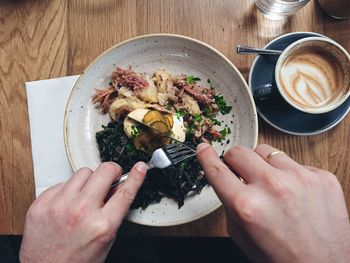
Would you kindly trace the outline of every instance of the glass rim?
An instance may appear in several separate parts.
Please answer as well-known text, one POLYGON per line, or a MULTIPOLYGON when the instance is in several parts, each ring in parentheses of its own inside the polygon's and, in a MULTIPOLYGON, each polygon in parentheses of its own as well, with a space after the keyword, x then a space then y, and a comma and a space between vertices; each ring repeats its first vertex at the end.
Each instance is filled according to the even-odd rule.
POLYGON ((298 0, 292 1, 278 0, 274 0, 274 2, 276 2, 280 4, 289 5, 296 5, 304 3, 311 1, 309 0, 298 0))

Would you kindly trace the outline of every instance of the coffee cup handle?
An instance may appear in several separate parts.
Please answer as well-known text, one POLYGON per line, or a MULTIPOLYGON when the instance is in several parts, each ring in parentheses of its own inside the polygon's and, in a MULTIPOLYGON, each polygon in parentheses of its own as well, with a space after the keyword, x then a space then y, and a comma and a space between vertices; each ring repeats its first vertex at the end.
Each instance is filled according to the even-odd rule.
POLYGON ((267 83, 253 88, 253 95, 254 99, 261 100, 267 99, 269 95, 273 92, 273 85, 271 83, 267 83))

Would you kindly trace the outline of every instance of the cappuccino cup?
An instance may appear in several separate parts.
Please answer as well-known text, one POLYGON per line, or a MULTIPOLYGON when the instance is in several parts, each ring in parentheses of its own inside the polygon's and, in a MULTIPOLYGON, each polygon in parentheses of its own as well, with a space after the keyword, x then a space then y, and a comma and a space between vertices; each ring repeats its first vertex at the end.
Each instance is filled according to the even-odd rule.
POLYGON ((265 98, 271 94, 276 86, 284 100, 297 110, 312 114, 319 114, 328 112, 335 109, 345 102, 350 95, 350 56, 346 50, 338 43, 328 38, 322 37, 308 37, 299 40, 293 43, 286 48, 279 57, 275 67, 274 78, 275 83, 270 83, 257 87, 254 91, 255 98, 260 99, 265 98))

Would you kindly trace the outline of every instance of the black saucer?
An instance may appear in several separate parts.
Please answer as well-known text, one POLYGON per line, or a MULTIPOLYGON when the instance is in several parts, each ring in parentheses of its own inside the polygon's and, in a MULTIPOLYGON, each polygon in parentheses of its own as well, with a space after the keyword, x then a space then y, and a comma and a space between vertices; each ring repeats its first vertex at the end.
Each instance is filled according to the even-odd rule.
MULTIPOLYGON (((286 102, 279 93, 276 86, 274 88, 274 93, 265 100, 260 101, 258 100, 255 101, 258 113, 269 124, 279 130, 294 135, 312 135, 324 132, 334 127, 346 116, 350 109, 350 97, 340 106, 333 111, 321 114, 308 114, 295 109, 286 102)), ((273 83, 275 65, 279 56, 266 55, 264 56, 257 56, 253 63, 249 77, 249 85, 251 89, 266 83, 273 83)), ((302 38, 314 36, 324 36, 316 33, 304 32, 295 32, 278 37, 269 43, 265 48, 283 50, 292 43, 302 38)))

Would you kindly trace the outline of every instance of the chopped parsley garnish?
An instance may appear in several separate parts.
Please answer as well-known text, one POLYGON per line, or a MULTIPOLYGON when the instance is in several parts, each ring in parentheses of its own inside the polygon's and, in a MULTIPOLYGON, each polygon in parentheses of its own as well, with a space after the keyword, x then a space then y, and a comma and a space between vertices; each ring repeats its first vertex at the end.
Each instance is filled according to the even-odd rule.
POLYGON ((198 114, 194 115, 194 117, 195 121, 199 122, 202 121, 202 115, 201 114, 198 114))
POLYGON ((187 129, 188 134, 194 134, 194 133, 196 126, 195 125, 195 121, 193 120, 189 123, 188 127, 188 131, 187 129))
POLYGON ((181 110, 177 111, 175 115, 176 115, 176 116, 180 121, 180 118, 186 116, 187 114, 184 110, 181 110))
POLYGON ((210 84, 211 84, 211 80, 209 79, 207 79, 207 83, 210 84))
POLYGON ((219 131, 219 132, 222 137, 223 139, 224 137, 225 139, 226 135, 231 134, 231 130, 228 126, 228 128, 224 128, 223 130, 219 131))
POLYGON ((203 115, 207 117, 211 117, 209 116, 213 115, 213 112, 211 107, 207 106, 203 109, 203 115))
POLYGON ((216 119, 212 119, 214 125, 216 125, 220 126, 221 124, 221 122, 216 119))
POLYGON ((140 136, 140 132, 137 126, 133 125, 131 127, 132 131, 131 132, 131 137, 134 138, 138 136, 139 134, 140 136))
POLYGON ((197 81, 200 81, 201 79, 197 77, 192 76, 194 75, 189 75, 188 77, 187 75, 186 82, 189 84, 193 84, 197 81))
POLYGON ((218 96, 214 96, 215 101, 218 106, 219 110, 222 114, 226 114, 230 112, 232 108, 232 106, 227 106, 227 104, 222 95, 216 95, 218 96))

